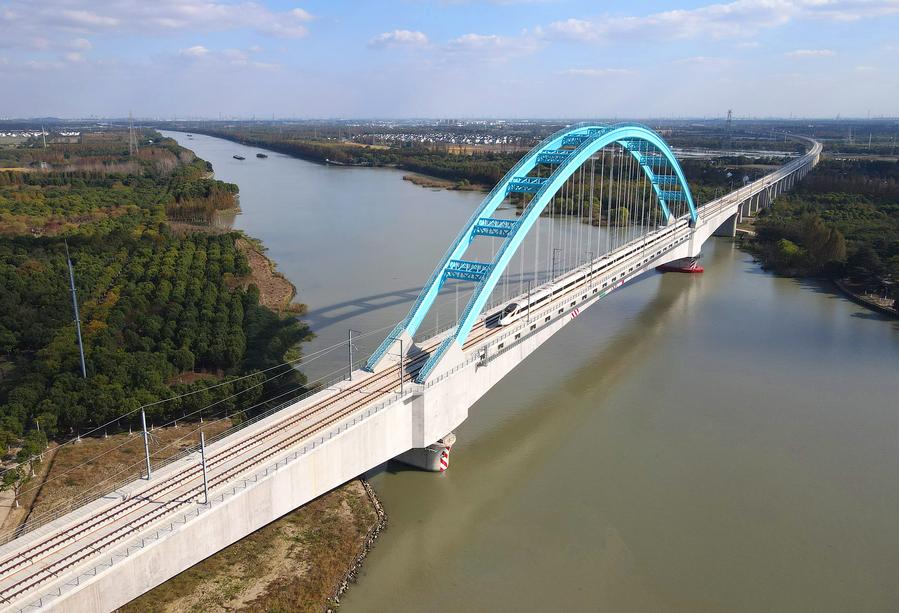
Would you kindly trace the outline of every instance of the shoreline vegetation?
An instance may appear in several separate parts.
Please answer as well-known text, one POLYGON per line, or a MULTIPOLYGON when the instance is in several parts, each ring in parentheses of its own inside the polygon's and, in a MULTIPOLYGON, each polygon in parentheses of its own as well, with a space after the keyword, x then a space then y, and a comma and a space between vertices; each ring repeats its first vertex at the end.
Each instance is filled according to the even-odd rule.
MULTIPOLYGON (((0 147, 6 168, 0 168, 0 437, 3 474, 0 531, 9 531, 102 493, 141 475, 144 445, 133 413, 121 420, 115 417, 146 404, 154 463, 196 445, 200 428, 209 437, 253 415, 240 410, 287 389, 307 390, 305 377, 293 368, 276 382, 253 373, 299 357, 302 344, 312 333, 298 318, 307 308, 295 300, 296 288, 276 267, 260 241, 220 224, 220 217, 239 210, 238 186, 214 179, 212 166, 172 140, 149 130, 139 132, 137 152, 129 151, 127 132, 89 132, 78 144, 0 147), (76 276, 88 378, 81 380, 63 240, 67 241, 76 276), (66 444, 61 443, 108 421, 107 426, 66 444), (165 400, 187 392, 195 392, 181 400, 165 400), (239 393, 243 403, 228 399, 239 393), (103 462, 89 461, 103 454, 103 462)), ((354 480, 276 521, 155 589, 180 596, 153 610, 174 611, 263 605, 286 611, 321 610, 334 604, 387 520, 373 492, 354 480), (294 551, 299 541, 301 555, 283 555, 260 582, 258 564, 232 563, 229 551, 294 551)), ((124 609, 148 611, 147 598, 124 609)))
POLYGON ((744 244, 761 262, 762 268, 783 276, 826 279, 832 282, 838 291, 857 304, 887 316, 899 317, 896 306, 899 299, 899 160, 824 159, 791 193, 781 195, 770 208, 760 211, 744 244))
POLYGON ((416 173, 414 174, 403 175, 403 180, 425 188, 434 189, 440 189, 460 191, 477 191, 487 193, 491 188, 481 184, 473 184, 464 179, 458 181, 454 181, 416 173))

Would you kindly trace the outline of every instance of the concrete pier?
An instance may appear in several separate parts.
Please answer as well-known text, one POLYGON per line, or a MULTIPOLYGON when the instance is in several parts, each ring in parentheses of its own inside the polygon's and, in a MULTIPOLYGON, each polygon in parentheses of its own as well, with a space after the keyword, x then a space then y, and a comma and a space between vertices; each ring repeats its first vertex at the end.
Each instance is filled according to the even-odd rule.
POLYGON ((451 448, 455 443, 456 437, 454 433, 450 433, 433 444, 423 448, 414 448, 396 457, 395 460, 426 471, 435 472, 444 472, 449 466, 449 456, 451 448))
POLYGON ((738 221, 739 211, 727 218, 713 233, 713 236, 720 237, 735 237, 738 221))

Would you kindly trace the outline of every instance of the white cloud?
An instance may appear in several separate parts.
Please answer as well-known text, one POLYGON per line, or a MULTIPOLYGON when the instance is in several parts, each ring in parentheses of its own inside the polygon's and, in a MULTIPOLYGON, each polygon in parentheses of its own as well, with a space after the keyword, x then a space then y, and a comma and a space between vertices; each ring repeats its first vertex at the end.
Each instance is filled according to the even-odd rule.
POLYGON ((195 58, 200 58, 208 56, 210 50, 201 45, 196 45, 194 46, 180 50, 179 54, 186 57, 195 58))
POLYGON ((271 10, 259 2, 247 1, 236 3, 201 0, 123 0, 99 3, 88 0, 42 0, 38 3, 31 0, 7 0, 8 8, 0 14, 0 24, 7 24, 16 31, 25 30, 44 32, 51 29, 82 33, 117 32, 138 31, 145 34, 179 30, 221 31, 247 29, 274 36, 286 38, 298 38, 308 34, 307 24, 315 18, 307 11, 301 8, 279 11, 271 10))
POLYGON ((177 56, 191 64, 199 63, 206 68, 246 68, 270 71, 281 68, 279 64, 252 60, 250 55, 256 51, 252 48, 246 50, 234 48, 220 50, 213 50, 201 45, 196 45, 185 49, 181 49, 177 56))
POLYGON ((605 77, 624 76, 634 74, 632 70, 620 68, 570 68, 561 72, 562 75, 585 77, 592 77, 596 78, 601 77, 605 77))
POLYGON ((429 41, 427 36, 423 32, 398 29, 388 32, 384 32, 372 38, 369 42, 370 47, 380 48, 401 46, 406 47, 422 47, 427 45, 429 41))
POLYGON ((290 11, 290 15, 295 19, 306 22, 314 19, 313 15, 312 15, 307 11, 301 8, 295 8, 290 11))
POLYGON ((899 14, 899 0, 806 0, 800 2, 811 17, 827 19, 838 21, 856 21, 861 19, 899 14))
POLYGON ((730 58, 707 56, 693 56, 675 60, 671 63, 681 65, 721 65, 730 63, 730 58))
POLYGON ((850 21, 899 13, 899 0, 737 0, 727 3, 710 4, 696 8, 672 10, 641 16, 606 15, 592 20, 576 19, 559 20, 537 30, 539 35, 547 38, 599 42, 629 40, 667 40, 706 37, 717 39, 732 37, 739 38, 753 35, 760 30, 780 26, 797 19, 823 19, 839 21, 850 21))
POLYGON ((69 44, 69 48, 80 50, 89 50, 93 47, 92 43, 88 39, 82 38, 76 38, 71 40, 69 44))
POLYGON ((868 65, 860 65, 855 68, 856 72, 867 73, 875 72, 878 70, 877 67, 868 65))
POLYGON ((796 49, 798 50, 791 51, 784 54, 786 57, 803 58, 830 57, 835 55, 834 51, 827 49, 796 49))
POLYGON ((462 57, 471 60, 494 62, 501 62, 531 54, 539 48, 538 41, 525 33, 517 37, 509 37, 492 34, 488 35, 469 33, 450 40, 442 49, 446 58, 457 58, 462 57))
POLYGON ((221 52, 222 56, 223 57, 228 60, 235 64, 246 64, 249 58, 247 52, 243 51, 239 49, 226 49, 221 52))
POLYGON ((120 19, 109 15, 102 15, 92 11, 84 9, 63 9, 56 12, 55 18, 58 23, 65 24, 70 28, 74 29, 87 28, 108 28, 115 27, 121 24, 120 19))
POLYGON ((64 55, 65 61, 72 63, 82 63, 86 61, 82 53, 76 52, 69 52, 64 55))

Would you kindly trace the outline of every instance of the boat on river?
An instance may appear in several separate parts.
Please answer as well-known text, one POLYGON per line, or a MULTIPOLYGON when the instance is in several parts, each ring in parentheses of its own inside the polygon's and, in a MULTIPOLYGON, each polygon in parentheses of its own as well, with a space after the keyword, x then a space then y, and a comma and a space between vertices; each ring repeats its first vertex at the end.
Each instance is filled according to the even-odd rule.
POLYGON ((257 153, 256 156, 257 158, 264 159, 268 157, 267 154, 261 153, 257 153))
POLYGON ((245 160, 245 157, 238 155, 234 154, 232 157, 237 160, 245 160))

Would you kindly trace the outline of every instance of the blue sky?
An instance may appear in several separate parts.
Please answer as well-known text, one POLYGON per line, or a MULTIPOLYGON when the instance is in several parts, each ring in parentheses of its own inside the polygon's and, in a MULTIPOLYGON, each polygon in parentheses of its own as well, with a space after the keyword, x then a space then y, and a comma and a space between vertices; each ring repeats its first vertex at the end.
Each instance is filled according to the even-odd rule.
POLYGON ((899 0, 739 0, 714 3, 700 1, 454 0, 398 0, 393 2, 168 0, 0 0, 0 117, 52 115, 64 117, 126 115, 130 109, 136 116, 381 117, 677 117, 720 116, 732 108, 736 116, 899 116, 899 0))

